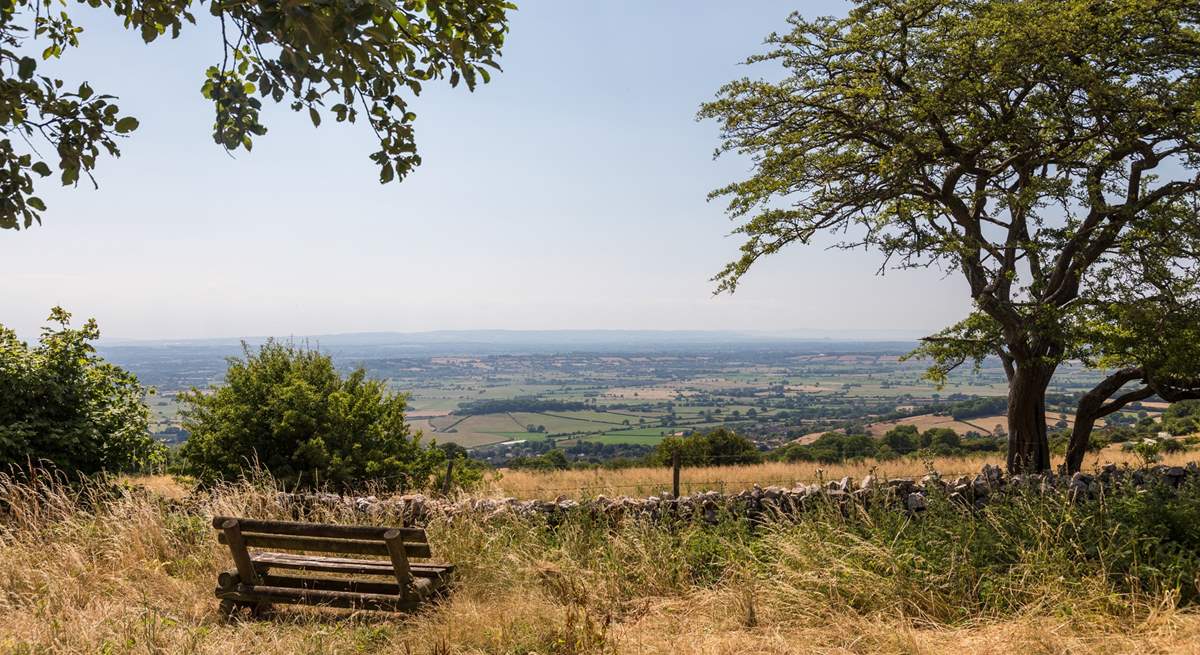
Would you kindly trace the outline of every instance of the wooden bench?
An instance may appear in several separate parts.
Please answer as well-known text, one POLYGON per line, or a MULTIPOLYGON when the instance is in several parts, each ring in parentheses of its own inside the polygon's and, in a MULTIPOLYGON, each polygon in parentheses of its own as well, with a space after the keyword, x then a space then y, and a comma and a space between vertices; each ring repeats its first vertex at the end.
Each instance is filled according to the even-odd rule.
POLYGON ((445 592, 452 578, 453 565, 410 562, 410 558, 430 558, 431 552, 424 529, 341 525, 260 520, 218 516, 213 519, 219 542, 229 546, 235 568, 219 574, 215 595, 220 599, 222 613, 227 617, 246 607, 257 616, 275 603, 303 604, 386 611, 408 611, 445 592), (268 551, 250 552, 250 548, 290 551, 382 556, 388 559, 355 559, 268 551), (338 576, 375 576, 367 579, 305 575, 281 575, 273 572, 278 569, 338 576))

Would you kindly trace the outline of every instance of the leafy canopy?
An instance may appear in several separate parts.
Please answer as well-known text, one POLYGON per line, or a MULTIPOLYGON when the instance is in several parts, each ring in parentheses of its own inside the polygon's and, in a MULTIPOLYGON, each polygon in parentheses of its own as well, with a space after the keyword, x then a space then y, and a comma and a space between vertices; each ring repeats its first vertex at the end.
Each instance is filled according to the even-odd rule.
POLYGON ((675 453, 679 453, 681 466, 714 466, 752 464, 762 461, 762 455, 752 441, 728 428, 720 427, 704 432, 697 432, 684 436, 672 436, 664 438, 656 448, 652 458, 660 463, 669 464, 675 453))
POLYGON ((724 86, 716 100, 701 107, 700 117, 718 119, 723 137, 717 154, 735 152, 753 160, 752 176, 714 191, 712 197, 729 197, 728 211, 744 238, 740 256, 717 275, 718 291, 732 291, 759 258, 828 233, 841 237, 840 248, 877 248, 887 267, 937 266, 963 274, 978 315, 931 340, 944 362, 961 362, 985 353, 999 355, 1010 383, 1008 467, 1012 472, 1050 468, 1043 396, 1057 366, 1079 345, 1072 331, 1077 305, 1094 301, 1085 279, 1119 252, 1135 252, 1147 234, 1162 235, 1196 221, 1184 210, 1200 188, 1200 6, 1191 0, 858 0, 845 19, 790 17, 792 31, 768 37, 769 51, 748 61, 775 63, 784 74, 777 80, 740 79, 724 86))
POLYGON ((719 120, 723 137, 718 153, 737 152, 753 159, 753 176, 714 191, 713 197, 728 197, 731 217, 744 220, 736 231, 746 237, 741 256, 718 275, 721 290, 733 290, 757 259, 824 233, 846 234, 842 247, 871 246, 883 252, 886 266, 942 265, 965 275, 974 302, 1003 329, 1006 354, 1018 360, 1060 356, 1055 329, 1062 309, 1079 296, 1083 274, 1112 250, 1137 241, 1137 228, 1160 207, 1200 190, 1200 4, 1178 0, 858 0, 846 19, 790 17, 791 32, 768 37, 769 51, 748 61, 776 63, 785 75, 778 81, 743 79, 727 84, 699 116, 719 120))
MULTIPOLYGON (((1101 384, 1106 399, 1135 381, 1141 383, 1140 397, 1129 396, 1122 403, 1111 405, 1112 410, 1155 394, 1172 401, 1200 394, 1200 218, 1195 204, 1179 200, 1156 207, 1084 275, 1082 297, 1061 312, 1057 330, 1066 345, 1064 357, 1079 361, 1092 368, 1113 372, 1108 384, 1101 384)), ((927 376, 942 384, 951 370, 970 360, 977 369, 985 358, 1003 348, 1004 333, 999 323, 982 312, 978 312, 927 340, 913 355, 927 356, 934 362, 927 376)))
POLYGON ((43 329, 38 343, 33 348, 18 339, 14 331, 0 326, 0 466, 48 463, 64 471, 83 474, 127 470, 161 461, 164 449, 149 434, 149 410, 143 402, 144 389, 134 375, 98 357, 91 343, 100 337, 94 318, 79 328, 70 327, 71 314, 56 306, 47 319, 52 325, 43 329))
POLYGON ((446 458, 444 450, 422 444, 420 433, 412 434, 404 416, 406 396, 390 392, 384 381, 368 379, 362 367, 345 377, 339 374, 329 356, 313 350, 271 340, 255 351, 244 345, 244 358, 231 358, 223 384, 207 390, 194 389, 180 396, 183 403, 183 427, 191 433, 183 448, 186 471, 206 482, 239 479, 248 468, 261 466, 286 485, 353 487, 370 481, 402 489, 425 488, 446 458))
MULTIPOLYGON (((380 148, 369 156, 379 166, 381 183, 402 178, 419 163, 412 126, 414 117, 405 94, 419 94, 427 82, 446 79, 453 87, 464 81, 470 89, 490 79, 508 31, 506 13, 516 7, 505 0, 303 0, 298 2, 209 0, 206 14, 220 25, 220 63, 207 68, 201 91, 214 105, 213 139, 226 150, 252 149, 254 137, 267 133, 259 117, 263 99, 287 103, 294 111, 307 111, 315 126, 330 115, 340 122, 366 119, 378 138, 380 148)), ((86 81, 75 83, 39 73, 40 61, 60 58, 80 46, 83 29, 74 23, 66 3, 49 0, 14 0, 0 6, 0 172, 0 228, 17 228, 39 222, 46 203, 34 194, 35 177, 50 177, 57 168, 62 185, 75 185, 83 175, 95 183, 92 173, 101 154, 119 156, 118 139, 139 127, 136 117, 121 113, 114 96, 96 92, 86 81)), ((187 24, 194 24, 205 3, 193 0, 84 0, 90 8, 111 11, 148 44, 163 36, 178 37, 187 24)))
POLYGON ((1142 380, 1164 399, 1175 400, 1200 392, 1200 209, 1193 203, 1178 202, 1164 207, 1139 229, 1138 238, 1123 249, 1115 250, 1089 280, 1088 301, 1078 305, 1075 334, 1079 345, 1072 354, 1093 367, 1108 369, 1139 369, 1142 380))

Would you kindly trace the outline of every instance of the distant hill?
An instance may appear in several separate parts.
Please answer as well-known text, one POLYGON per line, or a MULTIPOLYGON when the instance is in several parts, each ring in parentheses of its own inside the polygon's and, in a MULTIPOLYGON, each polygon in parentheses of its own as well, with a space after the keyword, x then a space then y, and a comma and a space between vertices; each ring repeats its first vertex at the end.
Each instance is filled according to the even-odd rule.
MULTIPOLYGON (((478 354, 628 351, 647 351, 784 347, 812 352, 883 352, 910 350, 922 333, 896 330, 800 330, 771 332, 739 331, 573 330, 443 330, 422 332, 372 332, 280 337, 307 342, 347 356, 364 356, 366 348, 377 355, 381 349, 398 351, 397 354, 478 354)), ((238 351, 243 337, 213 339, 155 340, 104 339, 101 343, 101 349, 113 351, 131 348, 178 349, 232 354, 238 351)), ((243 339, 252 345, 265 341, 265 336, 250 336, 243 339)))

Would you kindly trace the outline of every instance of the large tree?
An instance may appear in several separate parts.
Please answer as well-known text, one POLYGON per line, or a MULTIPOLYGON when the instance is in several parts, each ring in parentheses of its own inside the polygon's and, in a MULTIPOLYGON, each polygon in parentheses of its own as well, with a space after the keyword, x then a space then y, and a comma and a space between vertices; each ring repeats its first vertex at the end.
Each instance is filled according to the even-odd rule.
POLYGON ((1083 278, 1149 220, 1195 220, 1183 214, 1155 210, 1200 191, 1200 32, 1200 5, 1186 0, 859 0, 845 19, 790 17, 791 31, 768 37, 769 51, 748 61, 783 67, 777 80, 743 79, 727 84, 699 115, 721 121, 722 151, 748 155, 754 163, 752 176, 714 191, 714 197, 729 196, 729 211, 745 239, 740 257, 718 274, 719 290, 732 291, 757 260, 794 243, 806 244, 822 233, 844 234, 843 247, 873 246, 883 252, 885 267, 942 266, 962 273, 984 323, 942 336, 965 354, 995 345, 1010 383, 1008 422, 1010 471, 1049 469, 1044 399, 1047 384, 1072 345, 1067 314, 1088 297, 1083 278))
MULTIPOLYGON (((405 95, 418 95, 426 83, 445 78, 452 86, 464 81, 469 88, 489 80, 507 33, 507 12, 515 7, 504 0, 297 0, 211 0, 206 4, 192 0, 85 0, 92 9, 113 12, 148 44, 167 34, 174 38, 205 14, 219 25, 219 40, 213 43, 215 64, 207 69, 201 92, 215 105, 214 140, 225 149, 252 148, 254 137, 267 133, 259 118, 262 99, 288 103, 294 111, 306 111, 317 126, 325 115, 349 123, 364 118, 377 135, 380 148, 369 156, 379 166, 381 183, 403 178, 420 160, 415 148, 412 124, 415 116, 405 95)), ((0 6, 0 228, 27 227, 40 220, 46 203, 34 194, 36 177, 48 177, 57 169, 63 185, 75 185, 84 175, 94 184, 93 171, 101 154, 119 156, 118 139, 138 128, 137 119, 121 113, 112 96, 97 92, 85 81, 66 81, 39 73, 39 61, 59 58, 80 45, 82 29, 73 22, 71 13, 84 3, 66 5, 45 0, 15 0, 0 6)))

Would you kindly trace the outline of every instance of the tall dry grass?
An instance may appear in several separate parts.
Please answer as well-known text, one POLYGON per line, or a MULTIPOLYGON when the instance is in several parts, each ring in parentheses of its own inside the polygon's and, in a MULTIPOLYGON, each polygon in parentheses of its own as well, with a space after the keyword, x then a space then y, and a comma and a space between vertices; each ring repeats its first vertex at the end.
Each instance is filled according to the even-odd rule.
MULTIPOLYGON (((869 474, 884 478, 921 477, 933 469, 944 477, 977 474, 985 464, 1003 467, 1005 462, 1003 454, 990 453, 969 457, 941 457, 932 462, 910 457, 889 460, 868 459, 835 464, 772 462, 751 465, 684 468, 681 472, 681 493, 715 490, 735 492, 757 486, 775 485, 789 487, 799 483, 807 484, 824 480, 839 480, 846 475, 857 480, 869 474)), ((494 496, 509 496, 524 499, 551 499, 561 496, 573 498, 626 495, 637 497, 669 491, 672 485, 672 473, 669 467, 638 467, 621 469, 577 469, 557 471, 504 470, 486 479, 482 492, 494 496)), ((1107 463, 1137 465, 1142 462, 1135 454, 1123 451, 1114 444, 1097 453, 1088 454, 1084 468, 1094 468, 1107 463)), ((1180 452, 1163 456, 1162 463, 1180 465, 1196 458, 1195 452, 1180 452)))
MULTIPOLYGON (((811 520, 750 531, 737 522, 672 529, 632 522, 618 527, 598 525, 582 514, 554 528, 535 520, 434 522, 429 533, 436 555, 457 564, 460 583, 449 600, 416 615, 392 615, 287 607, 268 620, 226 624, 219 619, 212 591, 215 575, 230 564, 207 522, 214 513, 286 519, 269 487, 246 483, 170 499, 146 489, 99 482, 75 488, 47 476, 23 481, 0 475, 0 652, 7 653, 544 653, 924 653, 957 652, 1104 653, 1200 652, 1200 616, 1175 609, 1169 589, 1119 594, 1095 571, 1065 582, 1043 564, 1067 551, 1003 552, 1014 559, 997 572, 988 603, 971 604, 984 590, 956 588, 956 580, 980 580, 955 532, 958 519, 948 514, 919 526, 887 523, 901 515, 863 515, 850 524, 840 513, 816 513, 811 520), (915 559, 909 540, 948 547, 945 558, 915 559)), ((351 523, 388 523, 388 517, 332 508, 312 519, 351 523)), ((1078 517, 1064 506, 1033 528, 1051 542, 1062 521, 1078 517)), ((1012 530, 1007 517, 992 518, 1012 530)))

